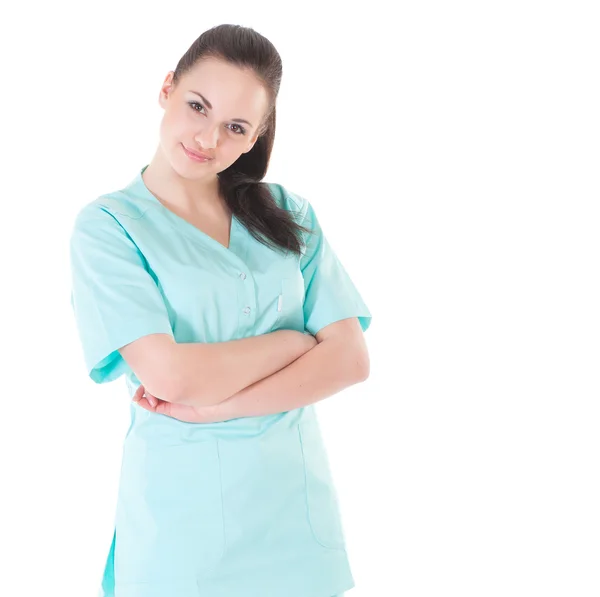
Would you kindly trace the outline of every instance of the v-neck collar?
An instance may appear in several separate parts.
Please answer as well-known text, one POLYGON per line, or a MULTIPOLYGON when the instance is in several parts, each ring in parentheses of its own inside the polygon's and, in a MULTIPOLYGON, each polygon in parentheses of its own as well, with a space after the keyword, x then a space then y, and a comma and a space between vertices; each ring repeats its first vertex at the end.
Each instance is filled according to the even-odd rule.
POLYGON ((217 249, 221 251, 225 251, 236 255, 238 246, 238 231, 242 226, 234 214, 232 214, 229 233, 229 247, 225 246, 168 208, 149 190, 144 181, 142 175, 145 170, 148 166, 148 164, 139 170, 135 178, 130 184, 128 188, 134 191, 137 196, 140 196, 150 201, 163 211, 173 226, 179 231, 195 242, 201 242, 217 249))

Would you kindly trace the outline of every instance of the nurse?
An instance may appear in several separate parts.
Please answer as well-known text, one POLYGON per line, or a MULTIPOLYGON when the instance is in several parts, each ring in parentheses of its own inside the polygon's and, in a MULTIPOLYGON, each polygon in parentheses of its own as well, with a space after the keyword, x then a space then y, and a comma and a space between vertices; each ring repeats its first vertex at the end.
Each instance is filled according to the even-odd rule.
POLYGON ((83 206, 75 218, 70 240, 72 281, 71 302, 89 376, 97 384, 125 377, 130 398, 131 423, 125 436, 114 527, 99 591, 100 597, 339 597, 354 586, 336 492, 313 404, 369 377, 369 359, 363 334, 371 323, 371 313, 325 237, 311 202, 278 183, 264 183, 275 135, 275 106, 282 75, 281 58, 271 43, 251 28, 223 24, 206 31, 191 45, 160 88, 159 102, 164 111, 156 153, 123 188, 104 194, 83 206))

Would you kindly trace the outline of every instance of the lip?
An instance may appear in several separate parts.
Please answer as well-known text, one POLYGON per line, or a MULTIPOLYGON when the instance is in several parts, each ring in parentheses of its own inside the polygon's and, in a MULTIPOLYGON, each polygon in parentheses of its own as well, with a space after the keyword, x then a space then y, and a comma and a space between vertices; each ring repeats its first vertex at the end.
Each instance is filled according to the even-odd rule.
POLYGON ((205 154, 193 151, 188 149, 182 144, 184 151, 189 158, 195 161, 202 162, 204 162, 209 161, 213 159, 205 154))

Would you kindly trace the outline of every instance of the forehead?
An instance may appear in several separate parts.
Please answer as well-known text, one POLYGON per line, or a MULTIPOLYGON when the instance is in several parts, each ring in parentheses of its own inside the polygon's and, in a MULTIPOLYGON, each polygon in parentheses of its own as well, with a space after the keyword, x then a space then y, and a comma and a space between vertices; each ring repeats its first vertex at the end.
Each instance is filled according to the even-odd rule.
POLYGON ((213 111, 224 116, 245 118, 249 116, 248 120, 256 124, 266 110, 268 102, 268 95, 263 85, 251 70, 238 67, 217 59, 209 59, 201 61, 183 77, 181 87, 183 92, 194 91, 200 93, 211 103, 213 111))

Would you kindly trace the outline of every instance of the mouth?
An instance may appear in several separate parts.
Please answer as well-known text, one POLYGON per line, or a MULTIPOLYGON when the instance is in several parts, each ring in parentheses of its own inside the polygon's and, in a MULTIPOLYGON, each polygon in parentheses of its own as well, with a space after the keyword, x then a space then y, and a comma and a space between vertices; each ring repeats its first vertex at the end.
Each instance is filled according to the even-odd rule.
POLYGON ((182 144, 184 151, 188 157, 196 161, 209 161, 213 159, 213 158, 207 155, 200 152, 194 151, 189 149, 182 144))

